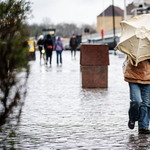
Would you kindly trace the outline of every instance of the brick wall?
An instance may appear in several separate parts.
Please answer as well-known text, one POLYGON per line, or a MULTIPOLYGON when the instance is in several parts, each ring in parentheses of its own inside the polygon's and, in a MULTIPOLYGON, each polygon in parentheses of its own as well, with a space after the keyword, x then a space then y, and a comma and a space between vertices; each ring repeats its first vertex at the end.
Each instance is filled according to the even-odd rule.
POLYGON ((83 44, 81 45, 80 60, 82 75, 82 87, 85 88, 107 88, 108 86, 108 71, 109 59, 109 55, 108 50, 109 52, 108 45, 99 45, 87 44, 83 44))

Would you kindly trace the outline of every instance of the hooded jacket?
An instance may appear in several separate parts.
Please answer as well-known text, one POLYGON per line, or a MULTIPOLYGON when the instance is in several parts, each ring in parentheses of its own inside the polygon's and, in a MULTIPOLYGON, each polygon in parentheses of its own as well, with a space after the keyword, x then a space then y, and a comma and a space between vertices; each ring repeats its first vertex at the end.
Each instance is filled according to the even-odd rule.
POLYGON ((65 50, 64 48, 61 40, 59 36, 57 40, 55 43, 54 48, 56 51, 60 51, 65 50))
POLYGON ((51 35, 49 34, 48 33, 47 37, 44 42, 44 48, 47 49, 47 46, 51 45, 53 48, 53 42, 51 38, 51 35))
POLYGON ((138 63, 138 66, 133 66, 130 61, 129 61, 124 74, 124 80, 128 82, 136 83, 145 84, 150 84, 150 60, 145 60, 143 61, 138 63))

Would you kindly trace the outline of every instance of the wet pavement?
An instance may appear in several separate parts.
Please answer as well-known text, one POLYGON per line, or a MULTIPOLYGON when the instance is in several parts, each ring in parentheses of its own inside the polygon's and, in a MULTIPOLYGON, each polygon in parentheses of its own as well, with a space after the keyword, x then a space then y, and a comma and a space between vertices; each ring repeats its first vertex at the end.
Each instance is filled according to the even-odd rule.
POLYGON ((112 54, 109 55, 110 63, 108 70, 108 88, 82 88, 80 65, 80 52, 77 51, 76 59, 72 58, 71 57, 70 51, 64 51, 62 55, 63 59, 63 66, 56 66, 56 55, 54 51, 53 54, 52 67, 45 66, 43 60, 40 64, 39 56, 39 52, 36 52, 36 61, 31 61, 31 71, 28 82, 28 92, 22 114, 21 123, 17 132, 17 133, 20 138, 19 148, 25 150, 29 149, 36 150, 76 150, 117 150, 132 149, 139 150, 150 149, 150 135, 139 135, 138 133, 137 122, 134 130, 130 130, 127 125, 128 121, 129 93, 128 84, 123 79, 123 75, 121 66, 124 59, 112 54))

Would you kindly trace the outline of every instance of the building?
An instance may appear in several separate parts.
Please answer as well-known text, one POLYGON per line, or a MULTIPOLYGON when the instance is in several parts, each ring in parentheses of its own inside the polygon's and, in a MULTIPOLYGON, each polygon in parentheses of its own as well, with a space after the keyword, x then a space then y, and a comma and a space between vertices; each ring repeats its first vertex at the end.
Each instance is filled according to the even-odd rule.
POLYGON ((133 3, 133 2, 129 4, 126 8, 126 10, 127 14, 126 19, 129 19, 134 16, 133 11, 132 11, 135 7, 133 3))
MULTIPOLYGON (((113 28, 113 14, 112 16, 113 12, 113 7, 111 4, 107 9, 103 10, 105 11, 103 12, 99 15, 97 17, 97 32, 101 32, 101 28, 103 28, 105 32, 106 31, 114 29, 113 28)), ((124 13, 124 12, 121 8, 114 6, 115 23, 115 29, 121 28, 120 23, 123 19, 124 13)))
MULTIPOLYGON (((111 4, 109 7, 104 10, 101 14, 97 16, 97 32, 101 32, 101 28, 105 29, 104 30, 104 31, 113 30, 113 7, 111 4)), ((120 23, 124 18, 124 10, 121 9, 121 8, 114 6, 114 10, 115 24, 115 29, 117 29, 121 28, 120 23)), ((135 6, 134 6, 133 2, 129 4, 126 8, 127 14, 126 19, 128 19, 134 16, 134 13, 131 11, 133 10, 135 6)))

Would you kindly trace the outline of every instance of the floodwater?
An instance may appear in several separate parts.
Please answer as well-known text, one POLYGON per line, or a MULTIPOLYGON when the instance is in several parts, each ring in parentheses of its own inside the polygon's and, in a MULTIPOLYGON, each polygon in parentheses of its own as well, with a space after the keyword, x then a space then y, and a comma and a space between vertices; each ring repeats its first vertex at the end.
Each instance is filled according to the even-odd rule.
POLYGON ((136 122, 135 129, 131 130, 127 127, 128 121, 129 93, 128 83, 123 80, 122 65, 125 58, 119 58, 118 55, 109 54, 110 64, 108 67, 108 88, 82 88, 82 75, 80 67, 80 51, 77 51, 76 59, 71 57, 70 51, 65 51, 62 53, 63 61, 63 66, 56 66, 56 56, 55 51, 53 52, 52 67, 46 66, 42 60, 40 64, 39 53, 37 50, 36 55, 36 61, 30 61, 31 71, 28 81, 28 91, 21 118, 21 122, 17 131, 17 135, 20 139, 15 149, 29 150, 27 149, 36 150, 78 150, 117 150, 132 149, 139 150, 150 149, 149 142, 150 144, 150 135, 139 135, 137 124, 136 122))

